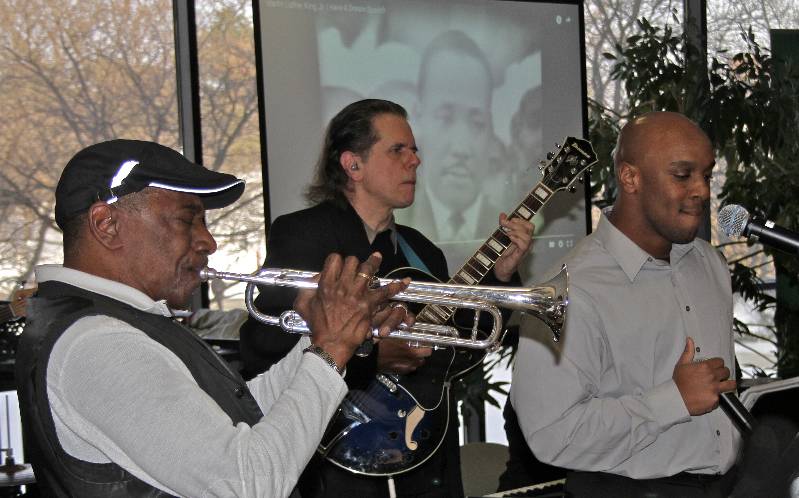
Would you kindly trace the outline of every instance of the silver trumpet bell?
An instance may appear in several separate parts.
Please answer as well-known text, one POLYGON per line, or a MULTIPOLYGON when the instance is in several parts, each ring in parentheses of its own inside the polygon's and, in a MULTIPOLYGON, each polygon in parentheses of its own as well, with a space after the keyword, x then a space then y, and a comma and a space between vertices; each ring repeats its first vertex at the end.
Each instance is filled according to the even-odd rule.
MULTIPOLYGON (((542 320, 552 331, 554 340, 558 341, 568 303, 567 294, 568 273, 565 264, 559 273, 549 281, 534 287, 526 288, 479 286, 422 282, 411 281, 406 290, 394 296, 391 300, 475 310, 475 318, 470 337, 463 337, 456 327, 435 323, 416 322, 411 327, 401 323, 398 329, 390 332, 388 337, 407 341, 414 346, 443 347, 451 346, 475 349, 495 350, 499 348, 502 335, 502 319, 498 306, 531 314, 542 320), (483 311, 489 313, 494 321, 489 335, 481 334, 477 327, 479 315, 483 311)), ((263 323, 280 327, 287 332, 309 335, 310 331, 306 323, 296 311, 289 310, 276 317, 262 313, 254 305, 254 291, 256 286, 276 286, 298 288, 316 288, 318 284, 312 280, 318 273, 300 270, 263 268, 251 274, 242 274, 217 271, 211 268, 200 270, 200 277, 204 280, 217 279, 246 282, 245 303, 249 313, 257 320, 263 323)), ((374 278, 372 283, 374 287, 388 284, 395 280, 374 278)), ((378 338, 378 330, 374 328, 373 336, 378 338)))

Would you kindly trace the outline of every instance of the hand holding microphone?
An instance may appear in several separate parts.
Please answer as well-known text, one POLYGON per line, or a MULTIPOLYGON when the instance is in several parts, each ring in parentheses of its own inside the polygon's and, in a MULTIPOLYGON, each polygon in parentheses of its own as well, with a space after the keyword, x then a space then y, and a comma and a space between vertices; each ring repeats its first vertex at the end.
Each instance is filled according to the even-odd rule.
POLYGON ((748 211, 740 205, 731 204, 720 208, 718 215, 718 224, 728 237, 734 237, 747 236, 750 241, 761 243, 790 254, 799 254, 799 234, 790 230, 777 226, 771 221, 764 221, 755 217, 751 217, 748 211))

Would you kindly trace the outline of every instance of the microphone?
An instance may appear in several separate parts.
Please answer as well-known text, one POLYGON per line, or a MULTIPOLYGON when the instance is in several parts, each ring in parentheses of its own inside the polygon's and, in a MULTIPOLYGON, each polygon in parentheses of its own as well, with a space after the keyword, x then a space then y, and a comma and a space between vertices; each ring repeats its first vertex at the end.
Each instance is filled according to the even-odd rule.
POLYGON ((778 226, 771 221, 764 221, 755 217, 750 218, 749 212, 741 205, 730 204, 721 208, 718 213, 718 224, 728 237, 735 237, 746 236, 752 242, 759 242, 790 254, 799 254, 799 234, 790 230, 778 226))
POLYGON ((724 392, 719 394, 719 406, 731 420, 742 435, 746 435, 750 433, 755 423, 754 417, 735 394, 731 392, 724 392))

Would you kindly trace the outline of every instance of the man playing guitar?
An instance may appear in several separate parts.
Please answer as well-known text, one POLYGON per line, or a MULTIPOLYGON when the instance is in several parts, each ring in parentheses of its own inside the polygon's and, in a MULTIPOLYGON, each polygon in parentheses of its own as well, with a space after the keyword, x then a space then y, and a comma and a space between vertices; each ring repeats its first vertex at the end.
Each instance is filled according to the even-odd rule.
MULTIPOLYGON (((277 218, 271 226, 265 266, 318 271, 327 254, 334 252, 366 258, 375 249, 383 254, 379 276, 399 267, 424 266, 439 280, 448 280, 448 272, 443 253, 419 231, 394 223, 393 210, 411 205, 414 200, 417 169, 421 163, 405 109, 391 102, 372 99, 352 103, 335 116, 328 127, 314 182, 309 187, 307 197, 313 207, 277 218)), ((376 477, 368 472, 343 470, 319 457, 312 461, 300 481, 300 491, 304 497, 338 497, 358 493, 358 497, 440 497, 455 498, 463 496, 460 471, 457 423, 449 423, 441 447, 430 458, 393 478, 376 477)), ((402 382, 413 386, 412 393, 423 403, 441 398, 441 388, 450 380, 447 375, 458 370, 453 364, 455 355, 450 348, 434 352, 427 348, 413 348, 400 341, 382 340, 371 355, 348 363, 347 381, 352 393, 372 382, 377 373, 404 374, 402 382)), ((241 333, 241 353, 247 375, 255 375, 279 359, 296 340, 294 336, 263 330, 267 327, 251 319, 243 327, 241 333)), ((498 285, 511 282, 518 265, 531 247, 533 224, 519 218, 509 218, 503 212, 498 220, 509 243, 484 279, 484 283, 498 285)), ((264 288, 255 304, 267 312, 289 309, 293 291, 264 288)), ((448 407, 448 418, 456 420, 454 407, 448 407)))

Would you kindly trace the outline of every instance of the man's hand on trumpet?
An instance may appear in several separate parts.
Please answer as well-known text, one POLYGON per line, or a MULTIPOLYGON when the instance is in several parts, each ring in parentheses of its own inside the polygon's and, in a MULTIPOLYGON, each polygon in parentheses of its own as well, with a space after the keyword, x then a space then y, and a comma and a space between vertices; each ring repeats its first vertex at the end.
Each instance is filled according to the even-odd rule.
POLYGON ((311 342, 328 353, 340 368, 344 367, 357 348, 367 339, 371 339, 373 326, 379 328, 380 335, 384 336, 404 321, 412 323, 413 317, 400 307, 388 308, 379 313, 380 307, 392 297, 406 288, 411 279, 406 279, 375 288, 370 288, 372 276, 379 267, 381 258, 380 253, 374 253, 360 265, 357 258, 351 256, 344 259, 338 254, 332 254, 327 257, 322 271, 315 277, 319 286, 315 289, 305 289, 300 291, 294 303, 294 308, 307 323, 311 331, 311 342))
MULTIPOLYGON (((407 340, 389 338, 381 341, 378 350, 377 367, 379 372, 403 374, 411 373, 424 364, 426 358, 432 354, 432 347, 414 347, 410 346, 407 340)), ((408 325, 412 325, 415 321, 415 317, 412 313, 408 312, 404 304, 394 302, 374 317, 379 320, 381 315, 388 313, 399 307, 407 316, 404 322, 408 325)))
POLYGON ((432 354, 432 347, 422 347, 410 346, 406 340, 396 339, 386 339, 379 344, 377 369, 381 372, 404 374, 411 373, 424 364, 426 358, 432 354))

